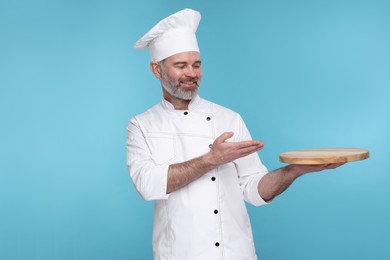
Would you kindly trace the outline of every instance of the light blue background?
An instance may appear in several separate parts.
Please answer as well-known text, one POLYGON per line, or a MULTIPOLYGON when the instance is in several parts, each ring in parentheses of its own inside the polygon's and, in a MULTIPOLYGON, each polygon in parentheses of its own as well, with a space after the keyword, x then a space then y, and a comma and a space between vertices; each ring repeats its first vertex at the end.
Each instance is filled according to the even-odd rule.
POLYGON ((152 259, 151 242, 153 203, 142 201, 132 186, 125 164, 125 132, 128 119, 158 102, 162 96, 159 84, 148 69, 149 52, 132 50, 132 44, 163 17, 187 7, 199 10, 204 15, 197 33, 202 55, 204 74, 200 92, 203 97, 235 110, 244 118, 254 138, 263 140, 266 144, 260 155, 270 170, 283 166, 278 160, 279 153, 290 150, 320 147, 358 147, 370 149, 371 159, 348 164, 336 170, 302 177, 270 205, 258 208, 248 205, 259 259, 274 260, 297 259, 344 259, 390 259, 390 174, 389 170, 390 140, 390 2, 384 0, 276 1, 186 1, 182 0, 102 1, 68 0, 0 1, 0 260, 45 260, 152 259))

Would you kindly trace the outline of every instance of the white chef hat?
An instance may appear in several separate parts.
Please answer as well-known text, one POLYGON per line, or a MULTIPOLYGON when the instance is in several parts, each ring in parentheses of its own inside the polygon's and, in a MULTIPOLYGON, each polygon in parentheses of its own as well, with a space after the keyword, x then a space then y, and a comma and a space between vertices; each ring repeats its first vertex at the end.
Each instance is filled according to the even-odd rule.
POLYGON ((146 33, 142 38, 137 41, 133 47, 136 49, 150 49, 151 61, 160 61, 175 54, 188 51, 194 51, 199 52, 199 49, 195 33, 199 24, 201 17, 200 13, 191 9, 185 9, 169 16, 162 20, 146 33))

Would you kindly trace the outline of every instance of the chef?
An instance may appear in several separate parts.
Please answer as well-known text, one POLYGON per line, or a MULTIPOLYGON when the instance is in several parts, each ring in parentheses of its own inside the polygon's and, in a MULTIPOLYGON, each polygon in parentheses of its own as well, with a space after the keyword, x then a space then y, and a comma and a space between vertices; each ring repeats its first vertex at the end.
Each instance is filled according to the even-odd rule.
POLYGON ((202 76, 202 70, 199 46, 195 34, 201 18, 200 12, 189 9, 184 9, 160 21, 135 44, 135 49, 149 49, 151 57, 150 68, 155 77, 159 80, 162 88, 162 100, 145 112, 132 118, 129 122, 127 130, 127 164, 130 175, 136 189, 144 200, 154 200, 153 253, 155 260, 253 260, 257 259, 250 222, 244 201, 257 206, 265 205, 282 192, 297 178, 306 173, 337 167, 341 164, 306 166, 290 165, 271 172, 263 165, 257 153, 263 147, 263 143, 252 138, 244 122, 238 113, 202 98, 197 94, 202 76))

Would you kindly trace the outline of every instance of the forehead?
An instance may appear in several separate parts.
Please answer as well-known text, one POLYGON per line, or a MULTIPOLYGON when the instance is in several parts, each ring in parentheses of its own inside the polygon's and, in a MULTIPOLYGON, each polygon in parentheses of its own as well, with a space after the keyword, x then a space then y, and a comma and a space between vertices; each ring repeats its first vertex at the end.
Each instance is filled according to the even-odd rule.
POLYGON ((184 52, 173 55, 165 59, 164 63, 172 63, 181 62, 190 63, 200 62, 200 56, 199 52, 191 51, 189 52, 184 52))

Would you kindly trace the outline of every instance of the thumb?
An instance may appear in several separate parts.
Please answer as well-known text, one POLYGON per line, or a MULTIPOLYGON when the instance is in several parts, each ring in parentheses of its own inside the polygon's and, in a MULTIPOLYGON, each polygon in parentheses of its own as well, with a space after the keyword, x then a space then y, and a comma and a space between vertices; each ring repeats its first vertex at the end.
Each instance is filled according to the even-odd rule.
POLYGON ((222 134, 217 138, 216 137, 215 143, 222 143, 226 141, 226 140, 230 138, 235 134, 232 132, 225 132, 222 134))

